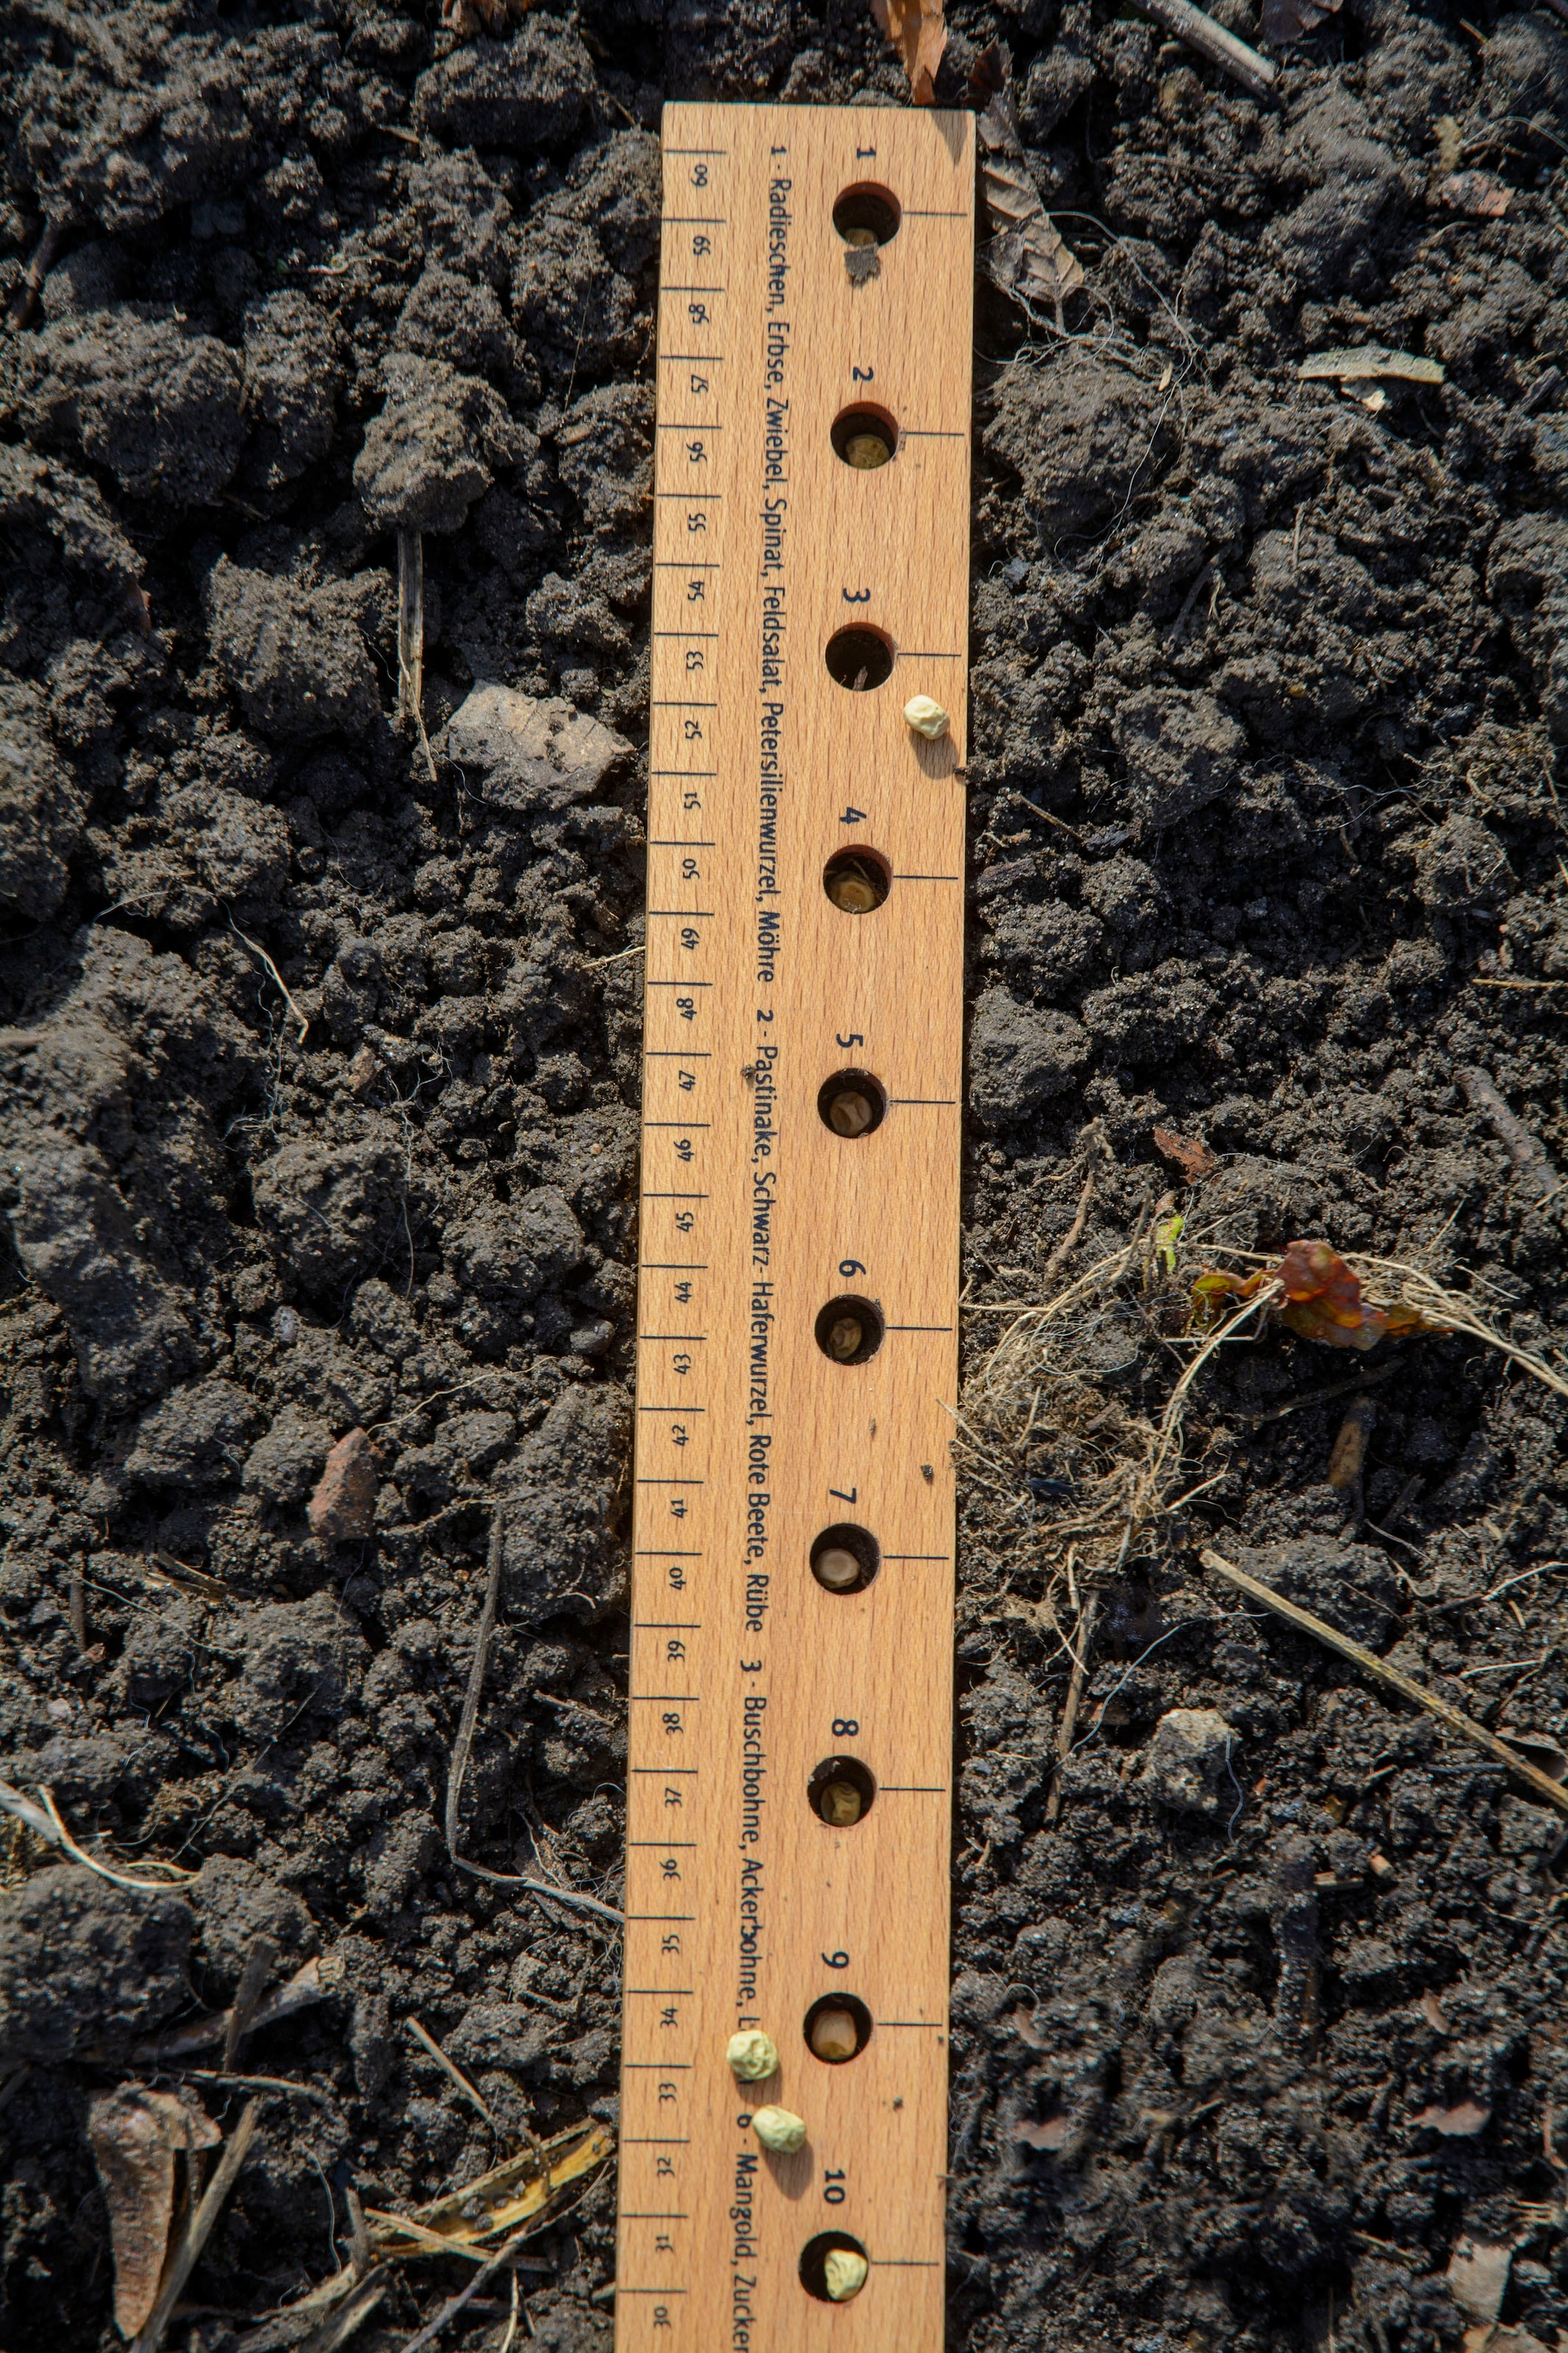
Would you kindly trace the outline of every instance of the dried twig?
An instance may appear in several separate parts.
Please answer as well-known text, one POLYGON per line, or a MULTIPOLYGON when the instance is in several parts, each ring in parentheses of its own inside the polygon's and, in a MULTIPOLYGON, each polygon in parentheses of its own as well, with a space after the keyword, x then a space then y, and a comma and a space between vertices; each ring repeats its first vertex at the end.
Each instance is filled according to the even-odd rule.
POLYGON ((1556 1810, 1568 1814, 1568 1790, 1531 1765, 1488 1728, 1309 1611, 1231 1563, 1209 1547, 1200 1553, 1202 1563, 1290 1624, 1319 1640, 1436 1718, 1450 1730, 1488 1753, 1556 1810))
POLYGON ((224 2041, 222 2064, 225 2071, 233 2070, 242 2042, 256 2020, 278 1953, 270 1940, 263 1936, 254 1941, 246 1960, 229 2014, 224 2041))
POLYGON ((142 1892, 166 1892, 174 1885, 189 1883, 197 1873, 173 1864, 155 1863, 145 1866, 163 1875, 154 1878, 132 1876, 101 1862, 81 1847, 67 1829, 50 1789, 40 1786, 36 1802, 12 1785, 0 1780, 0 1810, 21 1821, 37 1835, 58 1846, 77 1862, 117 1885, 142 1892))
POLYGON ((477 2270, 467 2285, 446 2302, 432 2319, 402 2347, 402 2353, 422 2353, 493 2276, 504 2268, 539 2226, 532 2221, 519 2231, 477 2270))
POLYGON ((405 2022, 408 2030, 447 2075, 460 2093, 492 2128, 497 2128, 495 2117, 479 2092, 416 2019, 409 2016, 405 2022))
POLYGON ((1066 1235, 1053 1250, 1041 1270, 1040 1278, 1042 1284, 1053 1276, 1076 1247, 1084 1231, 1096 1187, 1096 1169, 1092 1160, 1086 1175, 1073 1219, 1066 1235))
POLYGON ((1486 1071, 1473 1066, 1458 1070, 1456 1076, 1473 1110, 1484 1117, 1505 1145, 1511 1161, 1530 1190, 1543 1194, 1556 1189, 1556 1174, 1543 1145, 1508 1104, 1486 1071))
POLYGON ((1279 68, 1187 0, 1137 0, 1137 5, 1165 29, 1232 76, 1255 98, 1262 100, 1269 96, 1278 76, 1279 68))
POLYGON ((504 1551, 505 1506, 498 1504, 492 1514, 489 1550, 487 1582, 476 1638, 468 1682, 449 1761, 445 1813, 445 1836, 449 1857, 458 1863, 458 1808, 472 1747, 489 1652, 496 1618, 504 1551))
POLYGON ((1075 1632, 1077 1644, 1068 1689, 1057 1739, 1058 1762, 1054 1771, 1045 1813, 1046 1826, 1054 1826, 1059 1816, 1064 1794, 1063 1769, 1071 1751, 1089 1669, 1089 1653, 1099 1611, 1099 1598, 1091 1593, 1086 1598, 1075 1632))
POLYGON ((1390 1364, 1343 1381, 1297 1393, 1283 1402, 1264 1411, 1239 1417, 1247 1426, 1255 1429, 1304 1409, 1319 1404, 1331 1402, 1342 1397, 1366 1389, 1387 1379, 1399 1367, 1390 1364))
POLYGON ((181 2293, 203 2250, 244 2161, 256 2128, 258 2103, 247 2103, 234 2133, 223 2150, 211 2181, 195 2208, 166 2265, 157 2303, 132 2349, 132 2353, 157 2353, 181 2293))

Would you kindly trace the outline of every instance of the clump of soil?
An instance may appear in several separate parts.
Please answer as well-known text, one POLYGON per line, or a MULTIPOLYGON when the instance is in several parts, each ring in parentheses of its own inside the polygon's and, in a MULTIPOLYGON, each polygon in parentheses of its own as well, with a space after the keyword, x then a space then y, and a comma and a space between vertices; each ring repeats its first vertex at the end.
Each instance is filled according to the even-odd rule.
MULTIPOLYGON (((6 2328, 15 2345, 110 2342, 108 2218, 86 2131, 93 2094, 198 2011, 231 2001, 259 1939, 280 1979, 323 1955, 325 1998, 256 2031, 235 2067, 310 2087, 272 2098, 174 2335, 204 2353, 245 2334, 344 2259, 353 2195, 405 2209, 473 2179, 522 2140, 616 2109, 616 1957, 608 1924, 491 1884, 448 1859, 447 1770, 480 1613, 493 1497, 514 1496, 460 1850, 487 1865, 615 1902, 625 1748, 625 1490, 631 1378, 658 111, 664 96, 902 103, 900 78, 860 7, 585 8, 458 39, 425 0, 14 11, 4 36, 16 96, 0 196, 0 291, 24 322, 0 352, 0 1776, 51 1791, 77 1835, 199 1874, 154 1894, 97 1880, 18 1829, 0 1903, 6 2328), (434 757, 397 722, 397 533, 425 533, 425 714, 434 757), (478 2089, 485 2121, 409 2031, 416 2017, 478 2089)), ((1202 1491, 1072 1558, 1051 1536, 1165 1412, 1182 1363, 1177 1250, 1268 1252, 1298 1236, 1422 1261, 1518 1345, 1561 1364, 1563 1202, 1514 1158, 1458 1074, 1479 1067, 1560 1169, 1563 987, 1568 981, 1556 747, 1568 732, 1568 29, 1481 5, 1467 24, 1401 0, 1352 0, 1283 57, 1277 106, 1092 0, 962 1, 939 95, 963 104, 980 50, 1006 44, 1030 168, 1086 268, 1064 334, 983 294, 976 427, 970 1138, 965 1233, 977 1371, 1021 1300, 1054 1295, 1136 1240, 1135 1264, 1019 1358, 1017 1402, 978 1388, 963 1558, 951 2332, 969 2351, 1428 2349, 1500 2323, 1492 2353, 1531 2353, 1568 2332, 1560 1822, 1303 1638, 1237 1606, 1195 1565, 1215 1539, 1233 1557, 1498 1727, 1561 1739, 1567 1694, 1558 1400, 1495 1349, 1456 1336, 1384 1345, 1357 1486, 1326 1480, 1345 1398, 1279 1411, 1363 1368, 1273 1328, 1215 1354, 1188 1401, 1191 1479, 1202 1491), (1442 385, 1298 379, 1309 353, 1378 343, 1437 359, 1442 385), (1454 211, 1439 188, 1456 156, 1510 192, 1500 218, 1454 211), (1194 1190, 1154 1138, 1204 1146, 1194 1190), (1091 1613, 1068 1762, 1055 1749, 1091 1613)), ((535 2338, 602 2348, 613 2272, 611 2183, 531 2251, 535 2338)), ((435 2307, 437 2267, 412 2267, 355 2340, 391 2348, 435 2307)), ((467 2342, 500 2341, 505 2300, 476 2302, 467 2342)), ((231 2130, 239 2087, 186 2080, 231 2130)))

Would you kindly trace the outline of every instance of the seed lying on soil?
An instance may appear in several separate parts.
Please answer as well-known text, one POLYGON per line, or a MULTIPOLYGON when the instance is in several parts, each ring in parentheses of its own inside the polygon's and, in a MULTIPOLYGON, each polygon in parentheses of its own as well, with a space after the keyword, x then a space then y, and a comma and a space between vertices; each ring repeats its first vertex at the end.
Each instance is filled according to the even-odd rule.
POLYGON ((845 1547, 834 1546, 826 1549, 818 1556, 815 1565, 816 1577, 822 1584, 835 1590, 845 1590, 858 1582, 860 1573, 860 1564, 853 1554, 845 1547))
POLYGON ((803 2119, 782 2107, 770 2105, 755 2111, 752 2119, 753 2129, 765 2148, 781 2153, 793 2153, 800 2148, 806 2137, 806 2127, 803 2119))
POLYGON ((865 1095, 857 1091, 847 1091, 835 1096, 829 1105, 828 1121, 835 1132, 842 1136, 853 1138, 865 1134, 875 1122, 875 1108, 865 1095))
POLYGON ((846 461, 852 469, 866 470, 874 470, 889 462, 894 452, 880 435, 869 431, 851 435, 845 442, 843 454, 846 461))
POLYGON ((855 2250, 836 2248, 828 2252, 824 2262, 824 2279, 828 2299, 837 2302, 847 2301, 859 2292, 868 2274, 868 2265, 866 2258, 855 2250))
MULTIPOLYGON (((848 2011, 836 2009, 822 2010, 812 2022, 809 2040, 814 2053, 826 2062, 835 2063, 852 2059, 857 2053, 858 2041, 856 2022, 848 2011)), ((855 1811, 850 1820, 857 1818, 859 1809, 857 1798, 855 1811)), ((846 1785, 838 1784, 830 1787, 842 1788, 846 1785)))
POLYGON ((822 1789, 819 1804, 820 1817, 833 1827, 850 1827, 860 1819, 863 1804, 860 1792, 850 1783, 843 1779, 828 1782, 822 1789))
POLYGON ((827 1335, 827 1351, 836 1360, 846 1363, 853 1359, 860 1348, 864 1338, 864 1330, 859 1319, 846 1315, 836 1320, 829 1328, 827 1335))
POLYGON ((910 727, 928 740, 936 741, 947 733, 950 723, 949 713, 931 697, 921 694, 910 698, 904 707, 903 716, 910 727))
POLYGON ((737 2078, 744 2082, 763 2081, 776 2073, 780 2063, 777 2049, 771 2037, 762 2031, 753 2029, 738 2031, 730 2038, 726 2052, 727 2063, 737 2078))

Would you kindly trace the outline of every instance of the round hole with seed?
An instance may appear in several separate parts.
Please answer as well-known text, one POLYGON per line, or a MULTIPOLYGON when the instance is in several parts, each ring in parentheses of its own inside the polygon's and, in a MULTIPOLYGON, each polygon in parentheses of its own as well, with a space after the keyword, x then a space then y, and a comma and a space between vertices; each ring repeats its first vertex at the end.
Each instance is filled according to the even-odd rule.
POLYGON ((861 2291, 868 2275, 869 2262, 861 2242, 844 2232, 830 2231, 818 2233, 805 2244, 799 2260, 799 2277, 805 2291, 815 2298, 825 2303, 844 2303, 861 2291))
POLYGON ((858 915, 873 912, 888 900, 892 877, 887 862, 875 851, 857 848, 837 851, 824 867, 824 888, 832 903, 844 913, 858 915))
POLYGON ((818 1584, 832 1593, 843 1595, 862 1590, 875 1578, 879 1564, 879 1546, 867 1529, 849 1524, 837 1524, 823 1531, 813 1543, 809 1556, 812 1572, 818 1584))
POLYGON ((824 658, 830 675, 837 682, 853 691, 871 691, 884 684, 892 673, 894 657, 891 643, 881 631, 862 626, 839 630, 827 641, 824 658))
POLYGON ((873 471, 888 464, 899 451, 899 430, 894 419, 884 411, 865 405, 841 411, 830 428, 831 444, 839 459, 854 470, 873 471))
POLYGON ((852 185, 840 193, 833 207, 833 224, 844 244, 855 249, 885 246, 899 233, 902 211, 896 197, 885 186, 866 183, 852 185))
POLYGON ((836 1364, 850 1367, 865 1363, 879 1350, 884 1335, 884 1323, 879 1310, 868 1300, 850 1295, 831 1301, 818 1312, 814 1332, 821 1352, 836 1364))
POLYGON ((837 1993, 822 1996, 807 2010, 804 2023, 805 2040, 815 2056, 826 2064, 843 2064, 859 2055, 871 2038, 873 2021, 867 2007, 857 1996, 837 1993))
POLYGON ((880 1124, 887 1107, 887 1097, 879 1081, 865 1071, 852 1070, 840 1072, 824 1082, 817 1094, 818 1114, 834 1134, 847 1140, 857 1140, 874 1132, 880 1124))
POLYGON ((816 1814, 829 1829, 848 1830, 864 1820, 875 1801, 877 1782, 867 1767, 856 1757, 839 1756, 823 1759, 815 1769, 807 1784, 808 1801, 816 1814))

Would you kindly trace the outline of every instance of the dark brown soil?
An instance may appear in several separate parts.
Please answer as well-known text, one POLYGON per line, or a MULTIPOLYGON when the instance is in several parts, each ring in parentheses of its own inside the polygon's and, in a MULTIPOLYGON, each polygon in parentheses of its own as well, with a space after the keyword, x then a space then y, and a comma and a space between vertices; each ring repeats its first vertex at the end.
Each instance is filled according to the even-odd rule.
MULTIPOLYGON (((512 1497, 504 1583, 461 1830, 467 1853, 615 1902, 620 1879, 625 1557, 620 1534, 633 1326, 656 133, 666 96, 902 102, 867 9, 692 1, 530 15, 506 39, 455 42, 423 0, 75 7, 14 0, 0 292, 22 300, 47 210, 65 224, 29 322, 0 356, 0 1187, 11 1246, 0 1295, 0 1776, 45 1786, 79 1834, 201 1875, 155 1897, 116 1891, 18 1830, 0 1897, 0 2129, 8 2137, 3 2344, 112 2344, 108 2223, 86 2137, 89 2100, 149 2064, 135 2047, 233 1992, 257 1936, 332 1957, 329 2000, 256 2034, 242 2064, 314 2095, 275 2096, 171 2341, 205 2353, 245 2336, 345 2258, 352 2192, 376 2208, 424 2201, 584 2115, 614 2120, 617 1955, 585 1916, 464 1877, 447 1860, 442 1818, 494 1500, 512 1497), (436 779, 395 723, 395 531, 421 529, 436 779), (306 1509, 330 1448, 355 1428, 378 1450, 373 1533, 335 1544, 310 1534, 306 1509), (510 759, 468 706, 476 681, 563 699, 552 757, 510 759), (416 2017, 480 2087, 492 2131, 411 2039, 416 2017)), ((1204 1141, 1217 1169, 1181 1202, 1193 1235, 1266 1251, 1300 1234, 1387 1258, 1424 1257, 1518 1345, 1562 1365, 1562 1197, 1513 1157, 1458 1074, 1476 1067, 1566 1168, 1567 843, 1553 778, 1568 734, 1568 26, 1353 0, 1284 56, 1279 105, 1264 109, 1141 22, 1088 0, 959 1, 942 94, 962 104, 969 65, 1006 43, 1041 195, 1085 263, 1064 338, 985 287, 980 307, 967 1272, 976 1303, 1032 1295, 1095 1157, 1098 1190, 1055 1284, 1104 1255, 1181 1185, 1152 1132, 1204 1141), (1377 343, 1439 359, 1440 386, 1390 383, 1381 408, 1296 371, 1309 352, 1377 343), (1456 161, 1510 192, 1503 217, 1458 211, 1439 191, 1456 161)), ((1495 1349, 1457 1337, 1390 1346, 1359 1496, 1325 1483, 1344 1401, 1280 1405, 1357 1366, 1278 1332, 1223 1353, 1199 1380, 1194 1423, 1205 1492, 1130 1549, 1105 1595, 1059 1822, 1045 1818, 1068 1661, 1045 1599, 1039 1535, 1073 1478, 1038 1435, 1010 1490, 971 1487, 961 1625, 951 2316, 966 2353, 1421 2353, 1500 2317, 1493 2353, 1568 2343, 1561 1818, 1197 1568, 1218 1539, 1255 1570, 1496 1725, 1557 1738, 1568 1721, 1561 1401, 1495 1349), (1157 1725, 1173 1709, 1224 1719, 1212 1771, 1186 1772, 1157 1725), (1456 2246, 1512 2249, 1500 2307, 1456 2246)), ((605 2344, 612 2184, 530 2252, 534 2338, 561 2349, 605 2344)), ((1160 1413, 1175 1362, 1171 1303, 1126 1284, 1106 1304, 1083 1375, 1124 1418, 1160 1413)), ((354 2342, 391 2353, 453 2283, 416 2266, 354 2342)), ((450 2341, 498 2342, 505 2307, 483 2301, 450 2341)), ((245 2094, 191 2085, 226 2130, 245 2094)))

